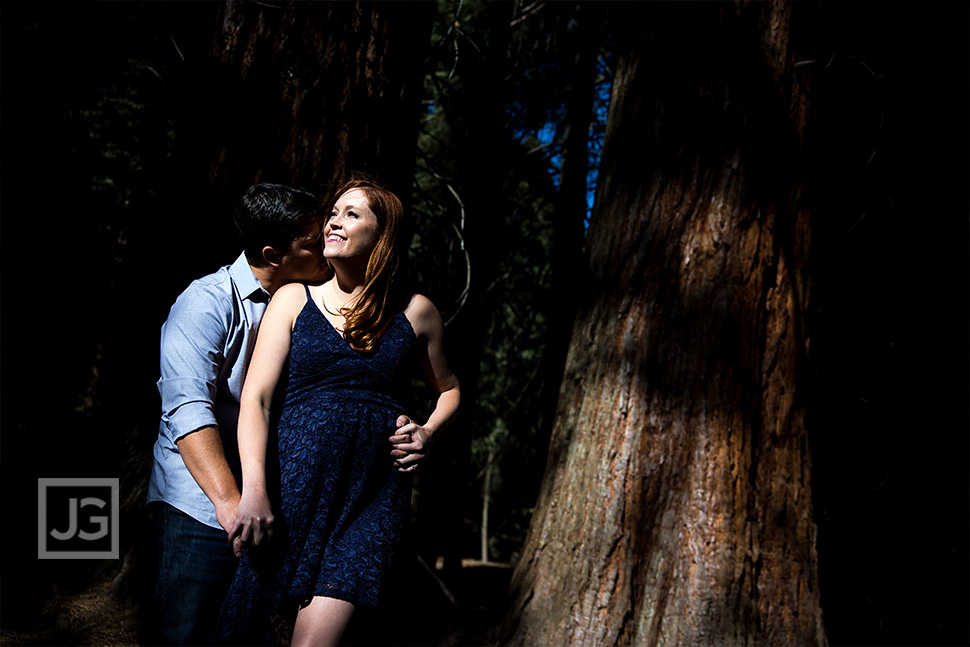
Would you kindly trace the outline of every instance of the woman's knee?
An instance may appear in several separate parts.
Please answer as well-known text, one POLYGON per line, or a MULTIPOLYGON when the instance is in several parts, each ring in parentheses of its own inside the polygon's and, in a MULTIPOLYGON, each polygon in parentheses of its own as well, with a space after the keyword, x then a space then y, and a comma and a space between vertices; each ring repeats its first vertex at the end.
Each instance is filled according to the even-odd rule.
POLYGON ((328 647, 338 645, 351 620, 354 610, 354 605, 348 601, 322 596, 315 596, 307 606, 299 610, 294 628, 292 647, 328 647))

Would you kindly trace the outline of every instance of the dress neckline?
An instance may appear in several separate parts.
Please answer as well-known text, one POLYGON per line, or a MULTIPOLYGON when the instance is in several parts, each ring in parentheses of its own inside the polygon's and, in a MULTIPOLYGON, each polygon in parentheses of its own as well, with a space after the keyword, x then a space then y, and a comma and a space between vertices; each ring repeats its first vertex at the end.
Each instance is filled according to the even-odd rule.
MULTIPOLYGON (((344 337, 342 332, 336 328, 320 307, 312 297, 308 285, 304 284, 307 296, 307 303, 304 309, 310 307, 322 318, 326 325, 347 348, 353 349, 344 337)), ((392 322, 402 316, 411 334, 410 337, 417 342, 417 335, 413 328, 410 321, 403 311, 398 311, 393 315, 392 322)))

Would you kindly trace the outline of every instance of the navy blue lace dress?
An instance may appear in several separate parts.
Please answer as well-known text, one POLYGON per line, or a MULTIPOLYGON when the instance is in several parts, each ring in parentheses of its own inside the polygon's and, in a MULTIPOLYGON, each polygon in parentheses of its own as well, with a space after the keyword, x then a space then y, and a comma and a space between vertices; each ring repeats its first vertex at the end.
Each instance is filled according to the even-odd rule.
POLYGON ((353 350, 309 297, 306 305, 298 316, 292 335, 284 402, 277 427, 280 490, 276 499, 277 517, 272 549, 256 548, 243 557, 223 608, 214 639, 216 643, 269 644, 283 639, 299 607, 315 596, 335 597, 362 606, 376 606, 383 581, 410 508, 411 476, 395 470, 388 439, 402 410, 402 391, 409 383, 417 337, 403 312, 396 314, 376 348, 366 355, 353 350))

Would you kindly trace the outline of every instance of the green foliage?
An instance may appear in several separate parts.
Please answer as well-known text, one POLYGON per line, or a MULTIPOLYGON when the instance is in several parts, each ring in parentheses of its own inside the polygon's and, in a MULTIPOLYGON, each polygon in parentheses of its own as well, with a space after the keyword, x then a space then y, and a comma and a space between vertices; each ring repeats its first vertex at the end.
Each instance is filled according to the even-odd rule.
MULTIPOLYGON (((555 45, 557 32, 567 27, 577 8, 570 2, 527 17, 512 14, 512 4, 440 0, 431 44, 434 55, 425 78, 426 109, 421 117, 414 195, 415 233, 411 249, 411 268, 422 289, 439 306, 447 323, 450 345, 457 349, 465 398, 460 428, 453 432, 470 436, 470 471, 475 477, 461 504, 467 528, 478 533, 484 497, 490 498, 489 558, 502 561, 511 559, 524 537, 534 505, 546 451, 541 401, 545 389, 558 389, 558 376, 545 374, 543 362, 550 326, 556 324, 557 305, 550 300, 553 233, 558 187, 558 141, 542 135, 543 130, 555 132, 568 107, 564 106, 570 63, 555 45), (468 168, 478 168, 488 179, 467 176, 468 168), (453 338, 475 330, 479 339, 453 338), (489 129, 488 138, 477 137, 480 128, 489 129), (471 202, 484 193, 487 205, 471 202), (488 119, 500 110, 501 124, 488 119), (475 185, 491 181, 484 192, 475 185), (480 104, 494 102, 492 112, 480 104)), ((479 541, 469 536, 462 545, 478 546, 479 541)))
MULTIPOLYGON (((433 28, 430 59, 424 72, 425 109, 421 117, 413 200, 411 274, 448 321, 449 353, 462 379, 465 398, 459 434, 466 436, 469 461, 462 513, 471 528, 469 544, 477 547, 486 467, 491 459, 491 559, 508 560, 523 537, 534 504, 546 450, 541 394, 558 386, 558 377, 544 371, 549 331, 562 321, 550 296, 561 133, 572 64, 562 42, 572 31, 579 4, 566 2, 528 5, 461 0, 440 0, 433 28)), ((192 102, 208 95, 200 89, 211 71, 205 58, 217 5, 181 3, 75 3, 51 12, 27 3, 4 9, 10 51, 31 65, 5 67, 18 87, 43 71, 45 82, 26 95, 37 100, 38 109, 16 108, 45 126, 31 145, 6 146, 10 160, 22 148, 29 157, 23 168, 44 168, 45 177, 15 174, 40 193, 50 180, 65 192, 54 217, 62 236, 54 252, 68 267, 84 269, 86 285, 98 287, 71 295, 67 310, 88 315, 68 331, 67 356, 40 363, 73 367, 55 400, 70 403, 66 419, 82 416, 103 427, 107 416, 118 417, 118 429, 128 429, 137 417, 150 435, 156 409, 152 384, 157 367, 157 329, 173 297, 192 279, 226 261, 221 248, 230 238, 222 212, 206 211, 223 197, 205 187, 208 151, 193 147, 210 126, 206 107, 192 102)), ((45 379, 39 367, 31 374, 28 384, 45 379)), ((43 277, 46 285, 61 277, 43 277)))
MULTIPOLYGON (((142 252, 156 226, 159 202, 174 172, 175 138, 173 76, 164 53, 166 44, 161 34, 148 28, 149 17, 142 12, 114 16, 123 29, 154 36, 126 44, 127 57, 106 57, 102 65, 83 79, 87 85, 80 101, 64 108, 70 124, 72 155, 79 174, 74 180, 81 190, 73 201, 73 208, 83 215, 82 238, 93 253, 87 267, 90 273, 104 277, 97 282, 108 288, 97 293, 101 313, 138 308, 139 298, 150 298, 149 291, 133 290, 130 283, 141 276, 142 252)), ((133 342, 119 343, 135 333, 112 318, 105 321, 91 321, 97 328, 89 334, 97 350, 92 364, 96 367, 81 396, 81 409, 93 416, 91 409, 122 396, 129 386, 122 367, 112 371, 114 362, 125 362, 124 348, 130 348, 133 342), (104 336, 110 335, 116 343, 108 343, 104 336)), ((142 279, 137 285, 148 287, 142 279)))

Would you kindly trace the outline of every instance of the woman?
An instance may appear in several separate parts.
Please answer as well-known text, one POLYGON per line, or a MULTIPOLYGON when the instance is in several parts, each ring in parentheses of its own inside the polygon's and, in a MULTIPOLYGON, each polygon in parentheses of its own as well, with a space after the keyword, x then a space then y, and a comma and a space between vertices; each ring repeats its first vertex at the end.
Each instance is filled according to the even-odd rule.
POLYGON ((278 289, 264 316, 241 398, 239 444, 243 473, 242 497, 230 536, 239 555, 245 547, 255 547, 243 560, 223 609, 219 640, 268 640, 267 626, 297 611, 292 636, 292 645, 329 645, 338 643, 357 605, 374 606, 395 545, 410 508, 411 473, 420 465, 432 440, 453 418, 461 401, 458 380, 450 370, 443 351, 443 323, 437 310, 425 296, 404 293, 398 271, 404 248, 400 233, 403 210, 397 197, 368 180, 354 180, 338 190, 325 229, 324 255, 335 271, 332 280, 314 287, 295 283, 278 289), (275 521, 265 472, 274 390, 285 374, 286 391, 278 425, 281 522, 275 521), (404 417, 400 395, 416 362, 438 399, 428 421, 421 426, 404 417), (281 561, 257 575, 269 537, 278 528, 276 543, 287 545, 281 561))

